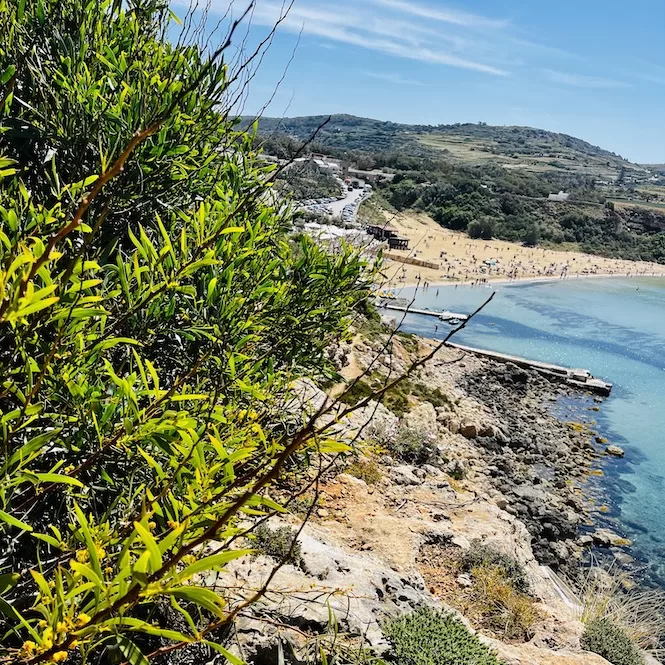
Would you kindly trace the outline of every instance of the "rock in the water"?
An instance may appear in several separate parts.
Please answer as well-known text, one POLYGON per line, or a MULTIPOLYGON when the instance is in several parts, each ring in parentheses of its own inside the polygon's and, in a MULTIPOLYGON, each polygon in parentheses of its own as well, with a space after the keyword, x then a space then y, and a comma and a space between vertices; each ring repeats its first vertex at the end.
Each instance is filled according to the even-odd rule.
POLYGON ((625 453, 625 451, 620 447, 616 445, 611 445, 606 448, 606 450, 607 454, 618 457, 624 457, 625 453))
POLYGON ((630 540, 622 537, 608 529, 604 528, 598 528, 591 534, 595 544, 604 547, 618 546, 622 547, 629 546, 632 544, 630 540))

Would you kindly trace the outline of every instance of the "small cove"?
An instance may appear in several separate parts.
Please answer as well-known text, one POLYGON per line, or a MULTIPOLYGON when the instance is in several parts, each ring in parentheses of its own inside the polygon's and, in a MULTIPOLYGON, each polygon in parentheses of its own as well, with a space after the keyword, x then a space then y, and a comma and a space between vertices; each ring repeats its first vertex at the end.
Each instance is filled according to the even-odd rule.
MULTIPOLYGON (((647 580, 665 587, 665 511, 660 507, 665 495, 665 286, 665 280, 654 278, 628 279, 583 279, 497 285, 495 299, 455 339, 460 343, 572 367, 581 367, 614 384, 613 394, 594 412, 590 400, 582 399, 556 405, 557 416, 565 420, 586 420, 602 436, 626 450, 625 459, 604 459, 600 465, 604 475, 590 480, 592 490, 604 495, 606 505, 596 515, 598 521, 610 524, 633 541, 632 553, 644 568, 647 580)), ((492 288, 446 286, 404 290, 398 295, 413 301, 413 307, 471 312, 490 295, 492 288)), ((403 331, 440 339, 450 331, 448 325, 430 317, 408 314, 396 317, 403 331)))

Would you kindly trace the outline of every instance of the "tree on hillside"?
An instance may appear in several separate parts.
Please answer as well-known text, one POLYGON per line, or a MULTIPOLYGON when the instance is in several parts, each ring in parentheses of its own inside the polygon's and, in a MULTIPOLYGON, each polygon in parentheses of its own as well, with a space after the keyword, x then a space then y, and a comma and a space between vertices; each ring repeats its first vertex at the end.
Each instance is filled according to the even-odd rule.
POLYGON ((283 509, 271 496, 272 485, 292 456, 339 449, 314 424, 286 411, 295 378, 332 375, 325 348, 346 331, 349 319, 366 301, 370 277, 358 255, 344 248, 330 255, 305 237, 294 240, 287 235, 292 216, 288 206, 271 206, 271 173, 254 149, 252 132, 240 131, 230 115, 253 57, 235 65, 226 58, 236 25, 232 22, 218 47, 195 41, 205 30, 189 15, 178 29, 166 1, 0 0, 0 430, 0 559, 0 663, 140 663, 198 643, 201 660, 224 648, 219 638, 241 608, 222 592, 205 587, 201 578, 248 552, 242 545, 248 517, 261 520, 283 509), (166 39, 181 30, 179 42, 166 39))
POLYGON ((493 238, 497 229, 497 220, 491 217, 485 216, 480 219, 474 220, 468 224, 467 231, 468 235, 472 238, 480 238, 488 240, 493 238))
POLYGON ((539 227, 537 223, 532 223, 528 228, 525 233, 523 237, 523 242, 528 246, 534 247, 538 245, 540 241, 540 231, 539 227))

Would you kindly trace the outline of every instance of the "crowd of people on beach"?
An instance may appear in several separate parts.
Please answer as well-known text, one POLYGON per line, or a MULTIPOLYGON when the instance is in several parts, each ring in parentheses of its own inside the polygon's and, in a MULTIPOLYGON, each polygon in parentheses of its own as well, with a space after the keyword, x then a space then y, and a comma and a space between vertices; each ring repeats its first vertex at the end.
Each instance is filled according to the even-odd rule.
POLYGON ((642 276, 665 274, 665 266, 653 263, 636 262, 594 256, 572 252, 555 251, 543 248, 521 246, 503 242, 485 242, 459 236, 451 237, 442 237, 438 234, 429 233, 413 244, 414 249, 404 255, 439 265, 439 269, 417 267, 406 264, 390 263, 394 268, 390 281, 391 286, 402 286, 415 283, 426 284, 452 282, 480 285, 486 285, 494 280, 511 281, 526 279, 565 279, 596 275, 642 276))

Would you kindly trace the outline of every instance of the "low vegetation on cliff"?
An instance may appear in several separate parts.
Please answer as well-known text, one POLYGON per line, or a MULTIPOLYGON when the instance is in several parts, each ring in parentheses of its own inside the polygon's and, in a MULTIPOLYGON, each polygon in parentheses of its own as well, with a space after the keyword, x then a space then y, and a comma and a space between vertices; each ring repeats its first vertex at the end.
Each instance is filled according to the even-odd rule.
MULTIPOLYGON (((40 0, 36 2, 0 2, 0 319, 2 480, 0 484, 1 596, 2 663, 145 663, 149 659, 177 661, 180 650, 199 660, 225 650, 221 640, 238 611, 224 590, 210 588, 204 579, 252 550, 238 547, 240 535, 253 529, 253 519, 285 510, 269 496, 272 484, 295 451, 305 455, 337 444, 313 439, 313 426, 284 416, 294 379, 333 373, 324 351, 342 335, 367 294, 371 278, 361 257, 345 248, 331 255, 308 238, 288 239, 292 211, 270 205, 270 172, 256 152, 253 135, 237 128, 228 108, 252 60, 229 66, 226 54, 232 34, 216 50, 197 45, 193 15, 180 27, 167 2, 159 0, 83 2, 40 0), (180 42, 167 38, 182 29, 180 42)), ((259 531, 255 543, 274 556, 284 553, 288 538, 259 531)))

